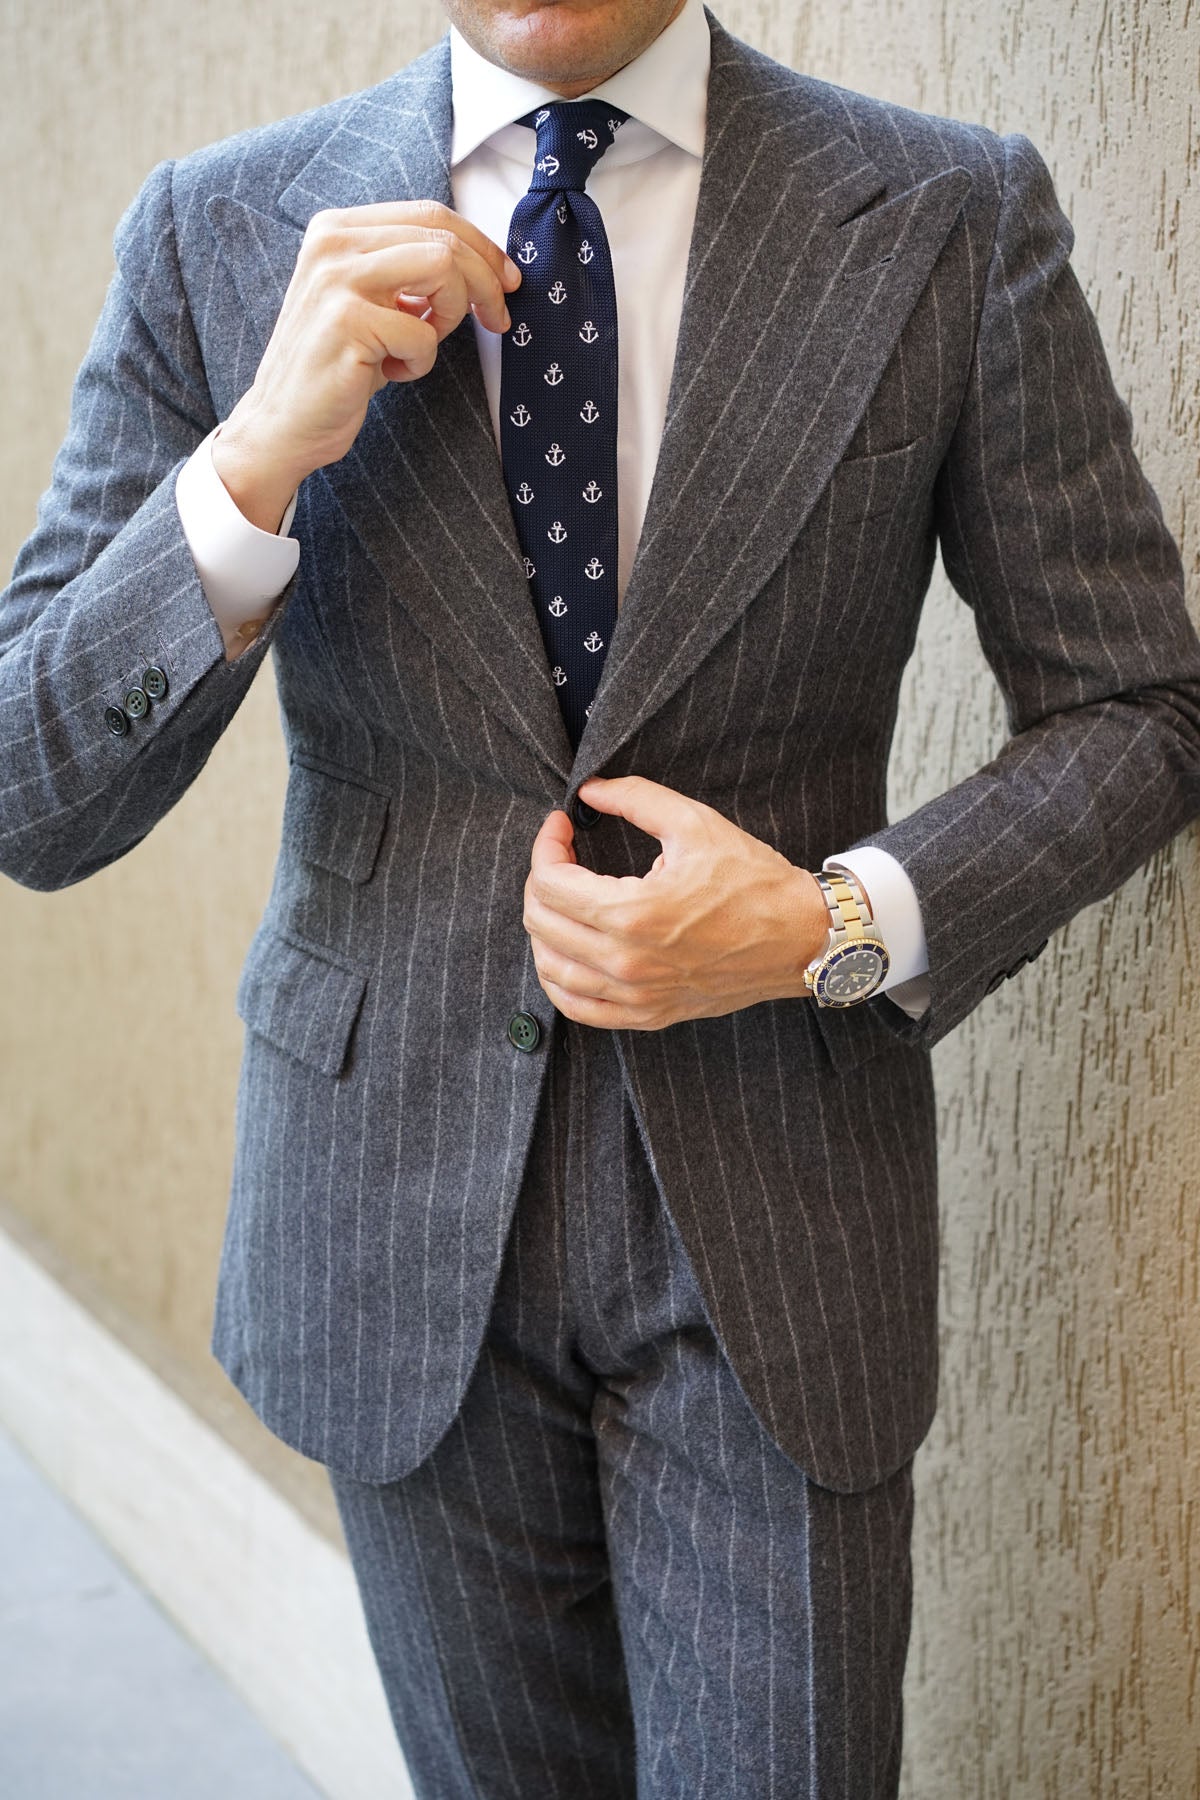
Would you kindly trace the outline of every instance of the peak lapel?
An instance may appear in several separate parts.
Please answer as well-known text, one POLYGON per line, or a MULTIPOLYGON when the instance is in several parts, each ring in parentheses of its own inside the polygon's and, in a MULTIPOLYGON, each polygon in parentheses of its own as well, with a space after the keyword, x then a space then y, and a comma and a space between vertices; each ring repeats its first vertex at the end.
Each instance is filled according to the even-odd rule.
POLYGON ((598 771, 685 679, 736 620, 781 560, 826 485, 856 428, 961 206, 970 176, 956 168, 865 211, 886 189, 878 169, 829 121, 803 82, 758 58, 711 21, 713 42, 707 134, 678 344, 661 448, 639 547, 601 683, 572 774, 577 782, 598 771))
MULTIPOLYGON (((363 547, 398 598, 467 684, 564 782, 570 770, 571 750, 552 688, 512 521, 470 320, 442 343, 433 372, 418 382, 390 384, 374 397, 356 442, 346 457, 310 478, 326 483, 363 547)), ((317 211, 389 200, 429 198, 452 204, 448 157, 452 118, 448 39, 396 76, 360 98, 279 198, 279 209, 294 225, 283 225, 227 198, 210 201, 207 215, 261 338, 259 356, 273 328, 300 244, 300 232, 317 211)))

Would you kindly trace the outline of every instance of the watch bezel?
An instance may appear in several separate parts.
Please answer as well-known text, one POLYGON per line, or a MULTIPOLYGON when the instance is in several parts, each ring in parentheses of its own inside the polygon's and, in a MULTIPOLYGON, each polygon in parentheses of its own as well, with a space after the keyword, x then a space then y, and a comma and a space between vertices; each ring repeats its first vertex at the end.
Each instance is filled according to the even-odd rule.
POLYGON ((811 991, 818 1005, 831 1010, 845 1010, 869 1000, 877 993, 890 968, 890 957, 882 939, 874 935, 865 934, 834 946, 827 950, 812 973, 811 991), (831 973, 851 955, 858 955, 868 950, 877 958, 879 965, 877 978, 871 987, 847 999, 828 998, 825 994, 826 983, 831 973))

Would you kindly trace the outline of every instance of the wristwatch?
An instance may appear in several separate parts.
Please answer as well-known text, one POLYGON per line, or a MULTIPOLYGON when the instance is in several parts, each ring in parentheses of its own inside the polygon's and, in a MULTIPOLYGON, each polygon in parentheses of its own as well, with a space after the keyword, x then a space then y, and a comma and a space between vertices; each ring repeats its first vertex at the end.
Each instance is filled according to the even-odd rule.
POLYGON ((825 949, 807 965, 804 978, 806 987, 820 1007, 845 1008, 866 1000, 878 991, 889 970, 889 955, 872 917, 867 899, 858 881, 848 872, 813 872, 830 910, 830 935, 825 949))

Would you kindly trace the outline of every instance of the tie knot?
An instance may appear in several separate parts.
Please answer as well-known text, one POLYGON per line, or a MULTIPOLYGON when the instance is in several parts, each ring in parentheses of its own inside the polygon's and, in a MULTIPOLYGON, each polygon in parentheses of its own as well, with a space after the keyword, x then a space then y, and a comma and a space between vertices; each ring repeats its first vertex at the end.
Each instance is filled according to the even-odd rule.
POLYGON ((583 191, 594 166, 613 142, 617 130, 628 116, 618 108, 598 99, 550 104, 526 115, 519 122, 533 127, 537 133, 537 146, 530 190, 583 191))

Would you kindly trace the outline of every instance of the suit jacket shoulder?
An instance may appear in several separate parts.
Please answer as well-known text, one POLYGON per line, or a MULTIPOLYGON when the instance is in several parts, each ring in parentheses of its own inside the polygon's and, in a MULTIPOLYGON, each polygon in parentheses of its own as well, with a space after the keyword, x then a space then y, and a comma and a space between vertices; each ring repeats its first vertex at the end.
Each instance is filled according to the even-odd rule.
POLYGON ((714 66, 736 63, 740 84, 767 104, 821 121, 827 129, 852 143, 866 163, 872 164, 887 185, 875 205, 958 167, 965 170, 972 178, 972 201, 997 210, 1003 184, 1005 159, 1003 138, 982 124, 920 112, 894 102, 851 90, 789 68, 724 30, 711 14, 714 66))

